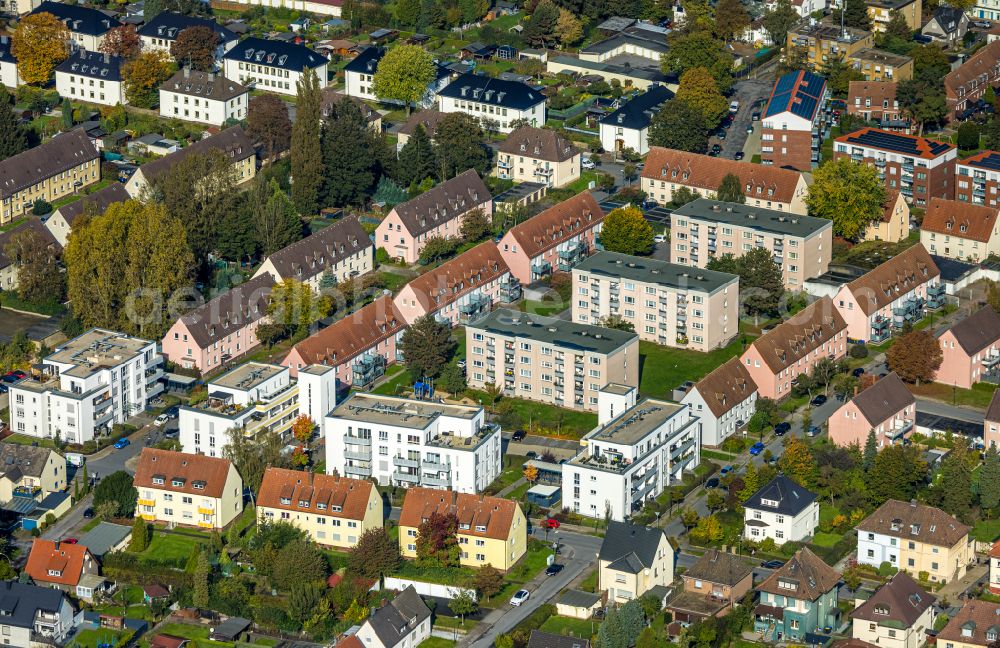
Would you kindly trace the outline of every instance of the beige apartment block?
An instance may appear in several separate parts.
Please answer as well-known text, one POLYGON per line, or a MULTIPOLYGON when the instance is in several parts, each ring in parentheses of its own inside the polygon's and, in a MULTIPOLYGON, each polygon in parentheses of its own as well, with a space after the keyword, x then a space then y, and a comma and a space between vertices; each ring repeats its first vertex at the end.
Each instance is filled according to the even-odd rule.
POLYGON ((551 403, 562 407, 598 410, 598 393, 611 382, 638 388, 639 374, 639 338, 635 333, 566 321, 504 309, 498 309, 466 327, 469 387, 481 389, 491 384, 501 387, 504 395, 551 403))
POLYGON ((496 164, 496 174, 499 178, 512 180, 517 183, 526 182, 540 183, 550 187, 562 187, 578 179, 581 171, 581 151, 568 140, 552 130, 524 125, 511 133, 498 146, 498 156, 496 164))
POLYGON ((243 481, 233 464, 226 459, 151 448, 142 449, 133 483, 138 492, 137 512, 144 520, 172 525, 196 526, 207 529, 222 529, 240 514, 243 508, 243 481))
POLYGON ((572 321, 581 324, 600 324, 613 315, 630 322, 640 339, 667 346, 706 351, 727 345, 738 332, 739 276, 707 270, 695 270, 690 267, 647 258, 603 251, 588 257, 573 269, 572 321))
POLYGON ((828 270, 832 249, 832 221, 737 203, 723 202, 702 198, 687 204, 672 213, 671 258, 674 262, 699 268, 705 268, 710 259, 727 254, 739 257, 755 248, 765 248, 772 253, 774 261, 781 267, 785 286, 788 290, 801 290, 806 280, 822 275, 828 270))

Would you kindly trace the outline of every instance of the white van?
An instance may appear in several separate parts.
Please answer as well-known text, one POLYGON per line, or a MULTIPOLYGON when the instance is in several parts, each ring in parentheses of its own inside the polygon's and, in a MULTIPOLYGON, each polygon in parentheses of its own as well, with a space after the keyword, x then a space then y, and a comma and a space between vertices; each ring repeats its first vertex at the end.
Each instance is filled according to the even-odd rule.
POLYGON ((734 100, 730 103, 729 110, 732 113, 736 113, 738 110, 740 105, 738 100, 734 100))

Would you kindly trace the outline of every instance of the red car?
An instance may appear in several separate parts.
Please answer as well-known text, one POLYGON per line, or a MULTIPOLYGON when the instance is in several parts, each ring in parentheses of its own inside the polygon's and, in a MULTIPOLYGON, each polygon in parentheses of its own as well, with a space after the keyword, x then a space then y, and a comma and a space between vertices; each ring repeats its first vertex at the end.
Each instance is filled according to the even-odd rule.
POLYGON ((78 543, 78 539, 74 538, 66 538, 61 541, 62 542, 66 544, 76 544, 78 543))
POLYGON ((557 529, 562 525, 559 521, 553 518, 547 518, 542 524, 543 527, 549 529, 557 529))

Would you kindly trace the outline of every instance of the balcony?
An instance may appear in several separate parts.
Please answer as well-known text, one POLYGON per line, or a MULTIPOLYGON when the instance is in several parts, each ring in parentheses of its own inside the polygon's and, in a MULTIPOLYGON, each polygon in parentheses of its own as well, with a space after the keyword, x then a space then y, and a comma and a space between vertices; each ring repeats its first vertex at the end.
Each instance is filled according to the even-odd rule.
POLYGON ((393 471, 392 476, 393 480, 397 482, 405 482, 409 483, 416 484, 420 482, 420 476, 416 474, 399 471, 393 471))
POLYGON ((671 459, 677 459, 681 455, 694 446, 696 442, 694 438, 692 438, 676 446, 671 448, 670 454, 671 459))
POLYGON ((552 265, 547 261, 542 260, 531 265, 532 279, 538 279, 551 274, 552 272, 552 265))
POLYGON ((370 437, 361 437, 348 434, 344 436, 344 440, 346 444, 356 445, 363 446, 371 446, 372 441, 370 437))
POLYGON ((927 287, 927 300, 926 307, 933 310, 939 309, 945 304, 946 298, 946 289, 944 285, 940 283, 927 287))
POLYGON ((202 528, 210 529, 214 528, 214 524, 213 523, 209 521, 199 520, 197 523, 198 526, 202 528))
POLYGON ((643 500, 647 495, 655 490, 657 486, 656 480, 652 480, 638 488, 633 488, 631 492, 631 499, 633 502, 643 500))
POLYGON ((898 439, 913 430, 915 424, 911 421, 904 421, 901 425, 897 425, 891 430, 885 433, 888 438, 894 440, 898 439))
POLYGON ((487 296, 478 292, 471 295, 466 303, 459 305, 460 322, 468 322, 473 320, 484 314, 488 313, 491 307, 491 301, 487 296))
POLYGON ((384 375, 387 363, 386 359, 381 355, 368 353, 361 356, 352 366, 352 385, 356 388, 362 388, 371 384, 380 377, 384 375))
POLYGON ((156 500, 151 498, 137 498, 137 504, 141 506, 145 506, 154 507, 156 504, 156 500))
POLYGON ((419 459, 412 459, 399 456, 393 456, 393 465, 400 467, 413 468, 417 468, 421 465, 419 459))
POLYGON ((343 456, 347 459, 351 460, 366 461, 370 461, 372 457, 371 451, 345 450, 343 456))
POLYGON ((570 244, 564 249, 560 250, 558 253, 559 260, 558 265, 559 270, 564 271, 569 271, 580 261, 587 256, 588 251, 586 245, 581 241, 577 241, 570 244))
POLYGON ((202 515, 208 515, 210 516, 215 515, 215 509, 199 505, 197 508, 197 512, 202 515))
POLYGON ((542 179, 547 180, 551 178, 553 174, 554 170, 552 167, 536 167, 534 171, 534 175, 542 179))
POLYGON ((510 170, 513 165, 509 158, 500 157, 498 160, 498 167, 505 170, 510 170))
POLYGON ((362 478, 367 478, 372 476, 372 469, 370 465, 349 465, 344 466, 344 472, 346 476, 356 475, 362 478))
POLYGON ((421 467, 428 470, 440 472, 450 472, 450 464, 444 463, 439 459, 438 460, 430 459, 424 459, 421 463, 421 467))
POLYGON ((425 486, 436 488, 450 488, 451 484, 451 480, 438 477, 425 476, 421 478, 420 483, 425 486))

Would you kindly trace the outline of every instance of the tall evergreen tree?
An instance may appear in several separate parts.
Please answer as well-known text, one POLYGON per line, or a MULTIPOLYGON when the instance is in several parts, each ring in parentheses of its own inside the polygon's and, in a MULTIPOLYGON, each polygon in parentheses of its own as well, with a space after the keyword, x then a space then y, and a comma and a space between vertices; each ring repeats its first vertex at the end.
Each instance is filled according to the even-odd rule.
POLYGON ((27 141, 25 133, 13 112, 10 95, 5 86, 0 86, 0 161, 22 152, 27 149, 27 141))
POLYGON ((292 200, 298 212, 307 216, 317 213, 319 208, 319 198, 323 180, 323 156, 320 139, 321 131, 320 127, 322 94, 318 79, 313 70, 300 79, 297 91, 296 118, 292 128, 291 150, 292 200))
POLYGON ((872 23, 865 0, 844 0, 844 24, 848 27, 870 31, 872 28, 872 23))
POLYGON ((357 106, 352 102, 337 103, 324 125, 321 136, 324 171, 323 196, 325 204, 332 206, 360 205, 374 189, 377 178, 376 173, 378 165, 374 152, 375 143, 366 122, 357 106))
POLYGON ((484 132, 479 122, 468 114, 458 112, 445 115, 439 122, 435 131, 435 151, 440 170, 440 180, 449 179, 469 169, 475 169, 482 175, 486 173, 491 161, 491 151, 487 146, 484 132))
POLYGON ((945 511, 963 520, 968 519, 972 503, 972 473, 969 464, 968 449, 964 442, 957 444, 945 457, 942 463, 941 474, 938 484, 941 506, 945 511))
POLYGON ((870 471, 873 467, 878 453, 877 442, 874 429, 871 429, 866 440, 863 454, 862 465, 866 472, 870 471))
POLYGON ((419 183, 429 177, 435 177, 438 169, 438 161, 429 137, 422 125, 418 125, 400 151, 397 178, 402 186, 408 186, 414 182, 419 183))

